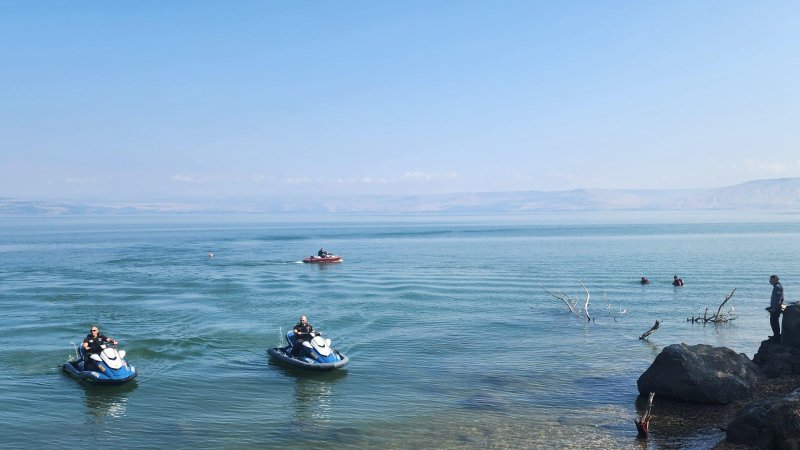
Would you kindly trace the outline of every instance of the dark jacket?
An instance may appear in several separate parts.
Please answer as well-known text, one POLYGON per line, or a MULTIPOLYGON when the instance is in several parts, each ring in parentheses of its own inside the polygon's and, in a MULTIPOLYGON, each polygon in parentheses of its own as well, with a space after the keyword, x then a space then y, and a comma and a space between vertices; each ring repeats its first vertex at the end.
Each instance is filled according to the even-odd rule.
POLYGON ((312 338, 311 334, 313 331, 313 327, 308 323, 304 325, 301 323, 297 323, 293 329, 295 336, 295 340, 309 340, 312 338))
POLYGON ((101 344, 109 342, 111 340, 107 336, 100 334, 95 339, 90 332, 83 341, 84 343, 88 343, 89 347, 88 353, 99 353, 102 351, 101 344))
POLYGON ((780 282, 776 282, 773 286, 771 297, 770 307, 775 308, 780 307, 784 302, 784 297, 783 288, 780 282))

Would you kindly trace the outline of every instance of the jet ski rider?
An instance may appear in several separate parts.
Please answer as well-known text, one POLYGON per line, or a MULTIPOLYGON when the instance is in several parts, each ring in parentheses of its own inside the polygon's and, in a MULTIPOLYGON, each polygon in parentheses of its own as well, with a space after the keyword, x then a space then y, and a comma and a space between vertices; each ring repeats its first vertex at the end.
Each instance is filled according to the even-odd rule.
POLYGON ((106 370, 100 365, 96 364, 96 362, 90 358, 90 354, 100 354, 103 350, 101 346, 104 343, 118 344, 119 342, 104 335, 99 333, 99 327, 93 325, 90 330, 90 332, 84 339, 82 345, 85 351, 86 355, 84 362, 85 366, 88 362, 88 367, 85 367, 84 370, 90 370, 92 364, 104 372, 106 370))
POLYGON ((320 248, 320 250, 318 252, 318 257, 323 258, 328 256, 329 254, 327 251, 322 248, 320 248))
POLYGON ((302 348, 302 341, 310 341, 313 337, 313 328, 311 324, 309 324, 306 316, 302 315, 299 322, 293 328, 294 339, 292 351, 292 356, 298 356, 302 348))

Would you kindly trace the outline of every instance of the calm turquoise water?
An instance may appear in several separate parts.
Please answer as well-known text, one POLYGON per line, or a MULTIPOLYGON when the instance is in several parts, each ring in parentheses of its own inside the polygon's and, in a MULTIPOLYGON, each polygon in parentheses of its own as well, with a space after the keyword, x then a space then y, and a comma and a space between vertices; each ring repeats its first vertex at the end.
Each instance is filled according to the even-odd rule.
MULTIPOLYGON (((665 345, 681 342, 726 346, 752 356, 769 331, 767 312, 771 273, 780 274, 790 302, 799 298, 800 223, 751 224, 579 225, 537 224, 533 220, 479 219, 343 221, 321 224, 289 222, 204 222, 200 219, 99 220, 3 219, 0 223, 0 418, 4 447, 43 448, 70 445, 133 448, 287 448, 641 448, 635 439, 636 380, 665 345), (80 385, 59 369, 93 323, 119 341, 140 373, 135 383, 113 389, 80 385), (266 353, 303 313, 352 359, 345 371, 324 375, 301 373, 269 362, 266 353), (722 327, 691 325, 685 319, 707 307, 715 308, 734 287, 738 289, 731 303, 741 316, 733 323, 722 327), (541 288, 582 295, 577 279, 590 288, 596 323, 583 323, 541 288), (343 264, 323 266, 298 263, 322 246, 345 257, 343 264), (646 343, 637 339, 657 318, 665 323, 646 343), (682 276, 687 286, 675 289, 670 283, 673 273, 682 276), (614 320, 608 308, 629 312, 614 320), (639 286, 639 277, 648 276, 653 285, 639 286)), ((647 449, 705 447, 722 435, 702 428, 688 438, 659 434, 656 424, 647 449)))

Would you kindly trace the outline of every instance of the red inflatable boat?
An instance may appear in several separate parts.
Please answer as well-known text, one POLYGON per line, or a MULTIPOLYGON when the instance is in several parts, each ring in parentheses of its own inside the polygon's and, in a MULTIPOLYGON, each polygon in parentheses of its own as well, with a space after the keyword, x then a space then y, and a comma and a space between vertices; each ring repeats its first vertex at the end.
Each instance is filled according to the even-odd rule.
POLYGON ((343 261, 343 257, 336 255, 328 255, 323 257, 315 256, 310 256, 303 259, 303 263, 338 263, 343 261))

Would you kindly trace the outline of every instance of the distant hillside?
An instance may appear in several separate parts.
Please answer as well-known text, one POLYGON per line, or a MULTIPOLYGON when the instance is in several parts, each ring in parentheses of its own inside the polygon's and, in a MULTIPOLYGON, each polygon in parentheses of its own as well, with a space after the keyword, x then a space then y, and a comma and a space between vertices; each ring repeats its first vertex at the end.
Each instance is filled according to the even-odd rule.
POLYGON ((110 215, 129 215, 155 213, 212 212, 213 209, 193 204, 109 204, 103 205, 72 202, 40 201, 30 201, 4 198, 0 198, 0 216, 72 216, 89 215, 93 216, 110 215))
POLYGON ((672 206, 676 209, 707 210, 712 209, 776 209, 787 210, 800 209, 800 178, 785 178, 783 179, 759 180, 746 182, 738 185, 710 190, 692 195, 680 200, 672 206))
POLYGON ((578 189, 580 190, 546 192, 540 191, 474 193, 462 193, 421 196, 367 196, 332 199, 321 202, 321 210, 336 212, 369 213, 392 213, 403 212, 426 213, 519 213, 542 211, 588 211, 658 209, 665 203, 674 202, 694 191, 596 190, 578 189))
POLYGON ((360 196, 334 196, 307 198, 285 196, 254 200, 230 199, 221 204, 199 202, 122 204, 85 204, 73 202, 32 201, 0 198, 0 216, 124 215, 171 213, 204 213, 349 214, 400 214, 405 213, 428 214, 444 213, 451 214, 501 214, 549 212, 610 211, 650 211, 755 210, 800 210, 800 178, 752 181, 729 187, 707 190, 620 190, 582 189, 566 191, 537 191, 445 194, 441 195, 395 196, 366 195, 360 196))

